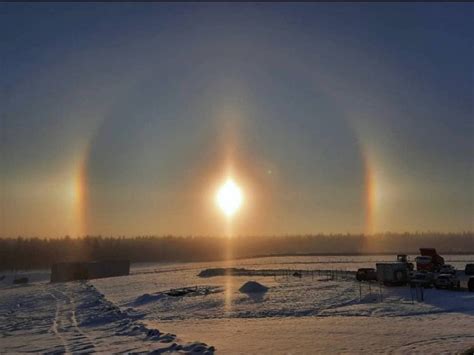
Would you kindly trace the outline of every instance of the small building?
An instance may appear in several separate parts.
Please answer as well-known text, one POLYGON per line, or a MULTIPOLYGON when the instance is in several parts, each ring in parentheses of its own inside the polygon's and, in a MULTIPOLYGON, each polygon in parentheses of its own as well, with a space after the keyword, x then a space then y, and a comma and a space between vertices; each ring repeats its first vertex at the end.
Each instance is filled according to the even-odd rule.
POLYGON ((51 282, 64 282, 78 280, 84 280, 129 275, 130 269, 130 260, 108 260, 106 261, 82 262, 62 262, 53 264, 51 270, 51 282))
POLYGON ((403 285, 407 283, 409 278, 409 269, 406 262, 388 262, 384 263, 376 263, 377 280, 381 283, 388 285, 403 285))

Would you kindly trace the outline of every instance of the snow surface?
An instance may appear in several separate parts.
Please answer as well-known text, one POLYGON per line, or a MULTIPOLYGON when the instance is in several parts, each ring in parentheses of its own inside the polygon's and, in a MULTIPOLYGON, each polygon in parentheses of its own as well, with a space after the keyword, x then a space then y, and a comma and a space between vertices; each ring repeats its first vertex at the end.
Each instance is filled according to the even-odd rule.
MULTIPOLYGON (((418 302, 410 287, 390 288, 364 284, 361 288, 357 282, 317 275, 296 277, 290 275, 273 277, 224 275, 215 277, 203 278, 197 275, 204 269, 222 267, 243 267, 249 269, 326 269, 355 270, 360 267, 374 266, 375 262, 393 260, 390 256, 332 257, 282 257, 239 260, 230 265, 218 262, 202 263, 147 264, 133 265, 131 275, 83 282, 50 284, 48 272, 40 271, 25 274, 32 282, 27 285, 10 285, 13 277, 10 273, 0 283, 0 352, 150 352, 180 352, 211 353, 215 348, 217 353, 230 354, 271 353, 281 354, 352 353, 456 353, 474 347, 474 293, 429 289, 424 291, 424 302, 418 302), (269 287, 266 293, 240 293, 239 287, 251 280, 269 287), (176 298, 170 290, 191 287, 194 291, 176 298)), ((462 268, 466 262, 474 262, 474 256, 445 256, 448 262, 462 268)))
POLYGON ((122 310, 103 296, 92 284, 84 282, 71 282, 56 284, 43 283, 12 287, 2 290, 0 296, 0 352, 79 353, 101 352, 105 353, 128 352, 181 353, 213 353, 213 348, 198 342, 184 344, 178 343, 175 335, 144 326, 139 320, 143 315, 131 309, 122 310))
POLYGON ((310 317, 232 318, 193 320, 185 322, 160 322, 161 325, 172 331, 178 331, 182 336, 190 338, 200 336, 202 340, 214 344, 218 353, 227 354, 403 354, 458 354, 474 345, 473 318, 465 315, 444 313, 431 316, 371 317, 357 316, 310 317))

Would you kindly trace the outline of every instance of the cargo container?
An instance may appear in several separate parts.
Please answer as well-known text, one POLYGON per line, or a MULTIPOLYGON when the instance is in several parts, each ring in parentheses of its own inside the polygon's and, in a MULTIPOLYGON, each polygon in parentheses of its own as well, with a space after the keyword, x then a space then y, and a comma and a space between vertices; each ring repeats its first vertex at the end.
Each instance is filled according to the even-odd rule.
POLYGON ((376 263, 377 276, 377 280, 385 285, 389 285, 393 286, 398 285, 404 285, 408 282, 409 276, 409 270, 406 262, 394 262, 392 263, 376 263))
POLYGON ((51 282, 62 282, 78 280, 83 280, 109 277, 129 275, 130 263, 128 260, 108 260, 106 261, 84 262, 65 262, 53 264, 51 271, 51 282))

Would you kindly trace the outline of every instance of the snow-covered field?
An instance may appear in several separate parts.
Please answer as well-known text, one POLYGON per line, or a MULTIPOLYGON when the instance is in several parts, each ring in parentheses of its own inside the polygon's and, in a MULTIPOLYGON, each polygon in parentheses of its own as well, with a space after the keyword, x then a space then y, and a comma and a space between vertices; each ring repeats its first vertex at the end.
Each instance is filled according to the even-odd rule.
MULTIPOLYGON (((341 352, 360 353, 371 351, 377 353, 458 353, 474 347, 474 293, 429 289, 424 292, 424 302, 417 302, 411 289, 407 287, 390 288, 364 285, 361 289, 353 280, 332 280, 317 274, 300 278, 291 276, 261 277, 224 276, 205 278, 196 276, 204 269, 218 267, 244 267, 250 269, 319 269, 354 270, 360 267, 374 266, 375 262, 392 260, 393 256, 347 256, 333 257, 310 256, 306 257, 274 257, 238 260, 231 264, 220 262, 134 265, 130 276, 69 283, 48 284, 48 272, 28 273, 33 282, 27 285, 11 286, 12 275, 8 275, 0 283, 0 350, 4 352, 139 352, 143 351, 211 353, 215 349, 216 353, 259 353, 304 354, 341 352), (269 287, 268 291, 260 294, 239 293, 239 288, 250 279, 269 287), (168 296, 167 291, 181 287, 197 287, 197 292, 179 297, 168 296)), ((474 256, 446 255, 447 262, 461 268, 468 262, 474 262, 474 256)))
POLYGON ((197 351, 211 353, 212 349, 203 344, 197 343, 184 344, 176 342, 176 336, 169 333, 163 333, 153 328, 147 327, 137 320, 144 317, 132 309, 121 309, 104 297, 91 283, 80 282, 55 284, 39 283, 33 285, 17 286, 2 290, 0 296, 0 351, 8 353, 28 352, 81 353, 100 352, 104 353, 115 352, 180 352, 197 351))

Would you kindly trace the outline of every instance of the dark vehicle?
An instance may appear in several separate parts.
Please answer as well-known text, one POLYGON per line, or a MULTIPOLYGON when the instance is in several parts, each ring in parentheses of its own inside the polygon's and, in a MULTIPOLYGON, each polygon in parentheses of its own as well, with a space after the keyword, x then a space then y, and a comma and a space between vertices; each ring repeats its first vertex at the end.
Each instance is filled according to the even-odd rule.
POLYGON ((359 281, 376 281, 377 279, 377 274, 374 268, 359 268, 357 271, 356 276, 356 280, 359 281))
POLYGON ((468 275, 474 275, 474 264, 466 264, 465 269, 465 274, 468 275))
POLYGON ((451 289, 460 289, 460 281, 455 275, 449 274, 440 274, 436 279, 434 282, 435 287, 438 289, 442 288, 451 289))
POLYGON ((468 283, 468 289, 470 292, 474 292, 474 277, 470 277, 468 283))
POLYGON ((446 264, 442 266, 441 267, 439 271, 440 274, 447 274, 456 275, 456 270, 452 265, 446 264))
POLYGON ((432 273, 428 272, 416 272, 411 279, 410 282, 411 285, 414 286, 418 285, 425 288, 431 288, 434 282, 434 277, 432 273))
POLYGON ((24 284, 28 283, 29 279, 26 277, 19 277, 21 278, 16 278, 13 280, 13 284, 24 284))

